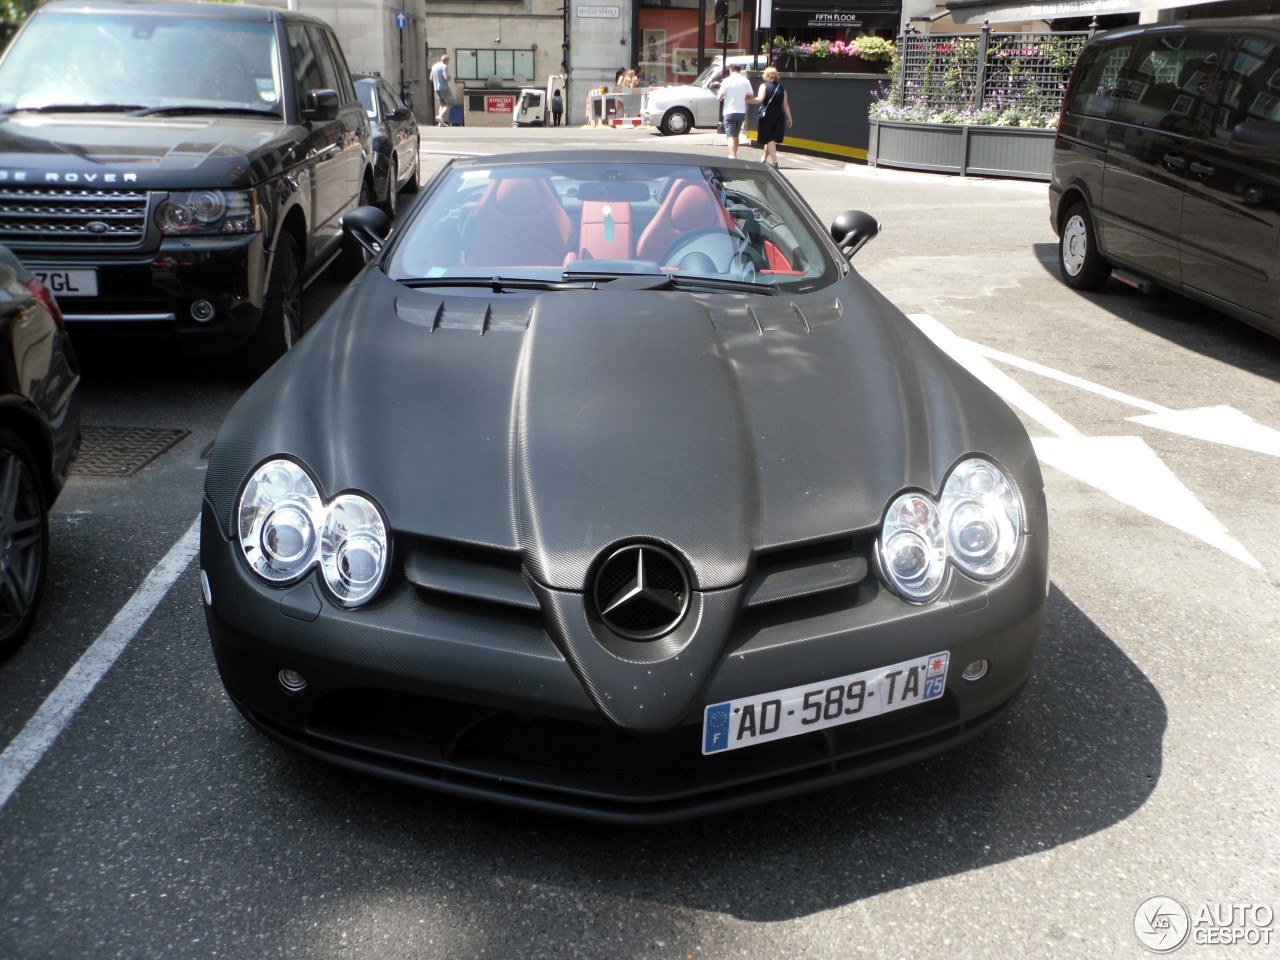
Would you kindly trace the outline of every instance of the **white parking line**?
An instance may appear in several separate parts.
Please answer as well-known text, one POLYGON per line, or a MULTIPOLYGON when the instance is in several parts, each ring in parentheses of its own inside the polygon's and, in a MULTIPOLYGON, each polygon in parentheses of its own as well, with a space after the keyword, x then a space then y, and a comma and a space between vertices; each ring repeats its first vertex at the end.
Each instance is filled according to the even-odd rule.
POLYGON ((196 555, 199 542, 199 521, 198 517, 154 568, 128 601, 45 700, 41 706, 0 756, 0 810, 41 759, 166 595, 178 577, 196 555))

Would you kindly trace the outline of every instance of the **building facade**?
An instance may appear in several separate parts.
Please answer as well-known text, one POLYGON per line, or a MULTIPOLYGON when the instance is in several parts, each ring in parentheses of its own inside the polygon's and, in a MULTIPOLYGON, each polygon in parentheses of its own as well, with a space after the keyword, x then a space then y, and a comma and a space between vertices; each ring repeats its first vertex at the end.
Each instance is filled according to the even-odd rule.
POLYGON ((1280 0, 728 0, 723 21, 716 20, 713 0, 433 0, 273 0, 253 0, 263 5, 301 9, 333 24, 354 71, 383 74, 393 86, 409 94, 420 119, 430 122, 436 114, 429 69, 442 53, 449 52, 455 99, 462 105, 467 125, 510 126, 521 87, 546 87, 551 77, 562 77, 567 124, 583 123, 587 96, 603 87, 613 89, 618 70, 634 69, 641 84, 690 83, 711 58, 725 51, 734 56, 761 50, 774 35, 800 40, 850 40, 869 33, 890 39, 908 27, 928 33, 953 33, 979 29, 984 21, 1003 30, 1085 29, 1095 15, 1103 28, 1131 22, 1280 11, 1280 0))

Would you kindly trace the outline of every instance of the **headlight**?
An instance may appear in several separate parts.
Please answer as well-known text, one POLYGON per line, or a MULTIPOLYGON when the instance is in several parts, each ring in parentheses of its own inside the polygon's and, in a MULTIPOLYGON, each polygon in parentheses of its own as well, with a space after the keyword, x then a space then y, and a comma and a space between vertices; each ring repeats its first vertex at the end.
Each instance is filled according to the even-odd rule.
POLYGON ((161 232, 167 235, 223 235, 252 233, 259 228, 256 194, 252 191, 203 190, 188 192, 174 192, 157 206, 155 217, 161 232))
POLYGON ((345 493, 326 505, 308 473, 294 461, 276 458, 261 465, 250 478, 241 497, 238 514, 238 540, 249 569, 269 584, 283 585, 298 581, 318 562, 325 584, 336 600, 347 606, 358 606, 372 597, 382 585, 387 568, 389 545, 386 525, 376 504, 358 493, 345 493))
POLYGON ((1010 482, 995 464, 983 459, 970 459, 961 463, 951 472, 943 491, 941 509, 944 516, 949 556, 963 571, 980 580, 995 579, 1007 571, 1015 558, 1021 538, 1023 510, 1020 498, 1010 482))
POLYGON ((943 587, 948 559, 973 578, 990 582, 1008 572, 1017 556, 1023 528, 1023 505, 1015 488, 997 465, 985 459, 972 458, 959 463, 948 476, 939 503, 923 493, 907 493, 894 500, 886 513, 878 547, 882 570, 896 592, 912 602, 925 603, 935 598, 943 587))
POLYGON ((320 546, 320 564, 327 586, 338 600, 352 606, 362 603, 375 593, 381 584, 386 568, 387 539, 385 526, 380 513, 372 502, 360 495, 348 494, 336 498, 329 506, 320 546))
POLYGON ((931 499, 922 494, 913 493, 901 496, 889 507, 883 526, 880 549, 883 569, 894 587, 904 597, 917 602, 925 602, 934 598, 940 589, 944 578, 946 561, 946 544, 938 509, 931 499))

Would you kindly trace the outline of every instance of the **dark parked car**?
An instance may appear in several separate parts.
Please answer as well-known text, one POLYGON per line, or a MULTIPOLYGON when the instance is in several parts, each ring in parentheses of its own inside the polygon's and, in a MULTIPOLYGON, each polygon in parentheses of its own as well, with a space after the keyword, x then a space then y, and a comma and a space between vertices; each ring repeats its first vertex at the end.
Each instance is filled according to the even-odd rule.
POLYGON ((45 582, 49 550, 49 509, 63 488, 80 443, 80 411, 74 395, 80 379, 79 368, 54 296, 8 249, 0 246, 0 660, 8 656, 25 638, 34 619, 45 582))
POLYGON ((412 195, 418 191, 420 182, 420 137, 418 124, 412 110, 402 102, 388 82, 380 76, 356 75, 356 91, 368 114, 373 134, 375 201, 388 215, 394 217, 398 208, 398 196, 401 191, 412 195))
POLYGON ((37 8, 0 60, 0 238, 42 275, 60 299, 73 336, 176 338, 189 352, 240 348, 243 365, 257 370, 287 351, 303 330, 302 288, 332 263, 346 276, 364 264, 362 250, 342 247, 341 218, 374 195, 369 124, 335 35, 320 19, 240 4, 50 1, 37 8))
POLYGON ((1052 225, 1059 236, 1062 280, 1077 289, 1097 289, 1112 276, 1140 289, 1157 283, 1280 337, 1280 15, 1127 28, 1102 34, 1085 46, 1069 84, 1055 145, 1050 193, 1052 225))
POLYGON ((663 821, 834 784, 936 753, 980 731, 1004 713, 1028 678, 1046 599, 1048 534, 1041 472, 1024 428, 1005 403, 943 353, 855 272, 846 258, 879 229, 866 213, 843 213, 826 232, 786 179, 759 164, 645 150, 510 155, 451 161, 390 235, 390 218, 373 207, 349 215, 346 225, 378 258, 294 350, 245 393, 221 427, 207 470, 200 551, 207 620, 220 673, 235 704, 266 734, 346 767, 455 793, 617 821, 663 821))

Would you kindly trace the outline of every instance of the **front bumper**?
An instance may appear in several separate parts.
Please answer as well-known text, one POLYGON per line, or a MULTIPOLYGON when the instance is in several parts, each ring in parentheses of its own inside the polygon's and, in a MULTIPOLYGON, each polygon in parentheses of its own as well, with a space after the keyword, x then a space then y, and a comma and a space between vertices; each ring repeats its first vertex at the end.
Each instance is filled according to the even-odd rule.
POLYGON ((114 339, 176 340, 192 353, 229 348, 244 340, 256 329, 261 317, 267 282, 267 255, 261 233, 232 237, 166 239, 157 251, 93 255, 77 253, 51 255, 47 249, 16 250, 30 268, 96 270, 98 296, 87 297, 59 294, 59 305, 75 340, 100 337, 114 339), (192 305, 202 300, 214 306, 213 317, 203 321, 193 318, 192 305))
MULTIPOLYGON (((314 576, 286 589, 267 588, 247 571, 205 504, 200 557, 212 600, 205 612, 220 673, 232 699, 249 720, 270 736, 295 748, 349 768, 451 793, 611 822, 659 823, 722 811, 863 777, 938 753, 980 732, 1006 710, 1028 679, 1043 615, 1047 577, 1043 498, 1027 518, 1031 537, 1017 570, 1002 582, 985 588, 957 576, 946 599, 925 607, 905 605, 870 577, 835 602, 785 604, 763 615, 742 611, 699 693, 674 724, 656 730, 611 722, 546 627, 561 629, 577 595, 554 598, 541 615, 491 617, 468 604, 441 602, 394 574, 382 598, 353 612, 333 605, 314 576), (700 753, 703 706, 870 669, 946 649, 954 665, 940 699, 871 719, 710 756, 700 753), (960 678, 963 666, 981 658, 991 664, 987 675, 974 684, 960 678), (305 691, 292 694, 281 682, 281 671, 293 671, 306 680, 305 691)), ((668 691, 653 688, 646 695, 660 700, 668 691)))

